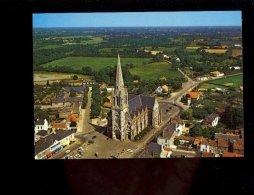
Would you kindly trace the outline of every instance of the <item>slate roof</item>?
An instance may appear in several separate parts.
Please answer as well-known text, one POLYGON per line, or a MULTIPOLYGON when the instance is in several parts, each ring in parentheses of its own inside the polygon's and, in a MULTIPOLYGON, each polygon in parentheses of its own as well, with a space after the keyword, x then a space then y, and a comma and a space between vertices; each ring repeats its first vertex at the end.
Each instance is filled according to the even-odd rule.
POLYGON ((142 151, 140 155, 139 154, 138 158, 153 158, 152 155, 149 154, 148 151, 144 150, 145 151, 142 151))
POLYGON ((34 125, 44 125, 44 119, 37 119, 39 120, 35 121, 34 125))
POLYGON ((213 113, 209 115, 204 118, 203 123, 205 125, 207 125, 213 122, 214 121, 217 116, 218 118, 218 114, 214 113, 213 113))
POLYGON ((220 139, 218 138, 223 139, 229 139, 231 143, 232 142, 235 140, 236 141, 240 139, 239 136, 240 135, 229 134, 215 133, 215 139, 220 139))
POLYGON ((146 147, 146 148, 148 151, 148 153, 152 155, 152 152, 154 152, 154 154, 160 154, 161 152, 161 145, 160 145, 156 143, 153 142, 149 143, 146 147))
POLYGON ((132 114, 135 110, 136 112, 136 109, 141 107, 142 105, 142 104, 141 100, 139 96, 137 96, 135 97, 130 100, 129 99, 128 105, 129 103, 129 113, 132 114))
POLYGON ((74 86, 72 87, 66 87, 65 89, 67 93, 68 91, 68 94, 71 90, 72 89, 78 92, 79 93, 84 93, 84 87, 82 86, 74 86))
POLYGON ((52 99, 52 103, 56 103, 67 102, 72 102, 76 101, 81 102, 83 98, 81 97, 69 97, 67 98, 54 98, 52 99))
POLYGON ((42 136, 46 136, 47 134, 47 130, 41 130, 37 132, 36 135, 42 136))
POLYGON ((70 130, 66 131, 67 130, 56 130, 54 135, 54 133, 52 133, 45 137, 45 142, 44 142, 41 144, 37 146, 35 146, 35 155, 36 155, 44 150, 48 148, 52 145, 53 141, 56 140, 58 141, 64 139, 66 137, 71 136, 69 135, 74 134, 74 131, 70 130))

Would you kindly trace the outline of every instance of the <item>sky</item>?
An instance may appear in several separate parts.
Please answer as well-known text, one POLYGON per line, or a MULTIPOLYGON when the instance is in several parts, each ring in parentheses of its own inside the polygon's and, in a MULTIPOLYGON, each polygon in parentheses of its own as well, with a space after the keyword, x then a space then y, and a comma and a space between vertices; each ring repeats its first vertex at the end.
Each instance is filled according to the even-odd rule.
POLYGON ((120 12, 80 13, 39 13, 33 14, 33 28, 40 27, 135 27, 164 26, 242 26, 242 15, 241 11, 200 11, 190 12, 184 11, 186 12, 120 12))

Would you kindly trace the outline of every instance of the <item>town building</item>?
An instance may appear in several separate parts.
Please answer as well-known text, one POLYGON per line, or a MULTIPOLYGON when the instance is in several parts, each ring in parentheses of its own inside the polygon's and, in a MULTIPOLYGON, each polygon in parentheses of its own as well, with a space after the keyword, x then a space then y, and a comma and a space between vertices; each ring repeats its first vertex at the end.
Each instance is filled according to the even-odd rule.
POLYGON ((145 93, 138 95, 128 94, 127 88, 124 85, 123 77, 121 67, 119 53, 118 55, 117 68, 116 77, 116 81, 115 86, 112 92, 110 103, 111 103, 111 111, 108 117, 107 135, 113 139, 122 141, 129 140, 134 140, 134 137, 150 125, 155 128, 161 123, 161 112, 159 108, 159 105, 155 97, 150 97, 145 93))

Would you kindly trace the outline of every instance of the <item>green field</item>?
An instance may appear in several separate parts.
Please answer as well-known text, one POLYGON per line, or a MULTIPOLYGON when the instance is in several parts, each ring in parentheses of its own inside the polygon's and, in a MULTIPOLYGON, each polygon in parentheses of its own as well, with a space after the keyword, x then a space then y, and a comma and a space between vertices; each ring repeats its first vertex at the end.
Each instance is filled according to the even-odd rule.
POLYGON ((164 76, 167 78, 173 78, 182 77, 182 75, 180 72, 171 70, 171 68, 169 64, 165 62, 156 62, 158 63, 154 63, 140 66, 130 70, 131 74, 134 75, 138 75, 144 80, 155 79, 159 79, 164 76))
MULTIPOLYGON (((114 67, 117 63, 117 56, 116 58, 90 57, 69 57, 58 60, 55 60, 55 61, 42 65, 45 67, 53 66, 51 67, 60 66, 69 66, 73 68, 74 69, 80 69, 83 67, 89 66, 95 71, 99 71, 101 68, 109 66, 114 67)), ((148 63, 148 61, 151 59, 145 58, 121 58, 121 65, 124 66, 127 64, 132 64, 135 66, 139 66, 143 64, 143 62, 148 63)))
POLYGON ((232 64, 233 62, 237 62, 237 60, 231 59, 225 59, 227 60, 223 60, 222 63, 224 65, 226 65, 228 62, 228 64, 232 64))
POLYGON ((218 88, 227 89, 225 88, 232 87, 237 88, 243 85, 243 77, 241 73, 240 75, 232 76, 230 76, 226 78, 219 79, 208 81, 203 83, 199 88, 203 88, 207 89, 218 88))

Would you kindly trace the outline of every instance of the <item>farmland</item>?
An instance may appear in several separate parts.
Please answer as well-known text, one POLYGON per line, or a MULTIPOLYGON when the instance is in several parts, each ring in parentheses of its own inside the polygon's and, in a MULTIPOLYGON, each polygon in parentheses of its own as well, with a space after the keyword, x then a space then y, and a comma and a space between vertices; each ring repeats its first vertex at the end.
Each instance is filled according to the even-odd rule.
MULTIPOLYGON (((53 66, 51 67, 60 66, 68 66, 73 68, 74 69, 80 70, 83 68, 81 67, 89 66, 95 71, 99 71, 101 68, 106 67, 108 66, 113 67, 115 66, 117 62, 117 58, 115 56, 115 58, 89 57, 68 57, 66 58, 65 58, 44 64, 43 66, 46 67, 53 66)), ((126 65, 127 64, 132 64, 137 67, 141 65, 142 65, 143 61, 144 63, 148 63, 149 59, 145 58, 121 58, 121 62, 122 66, 126 65)))

